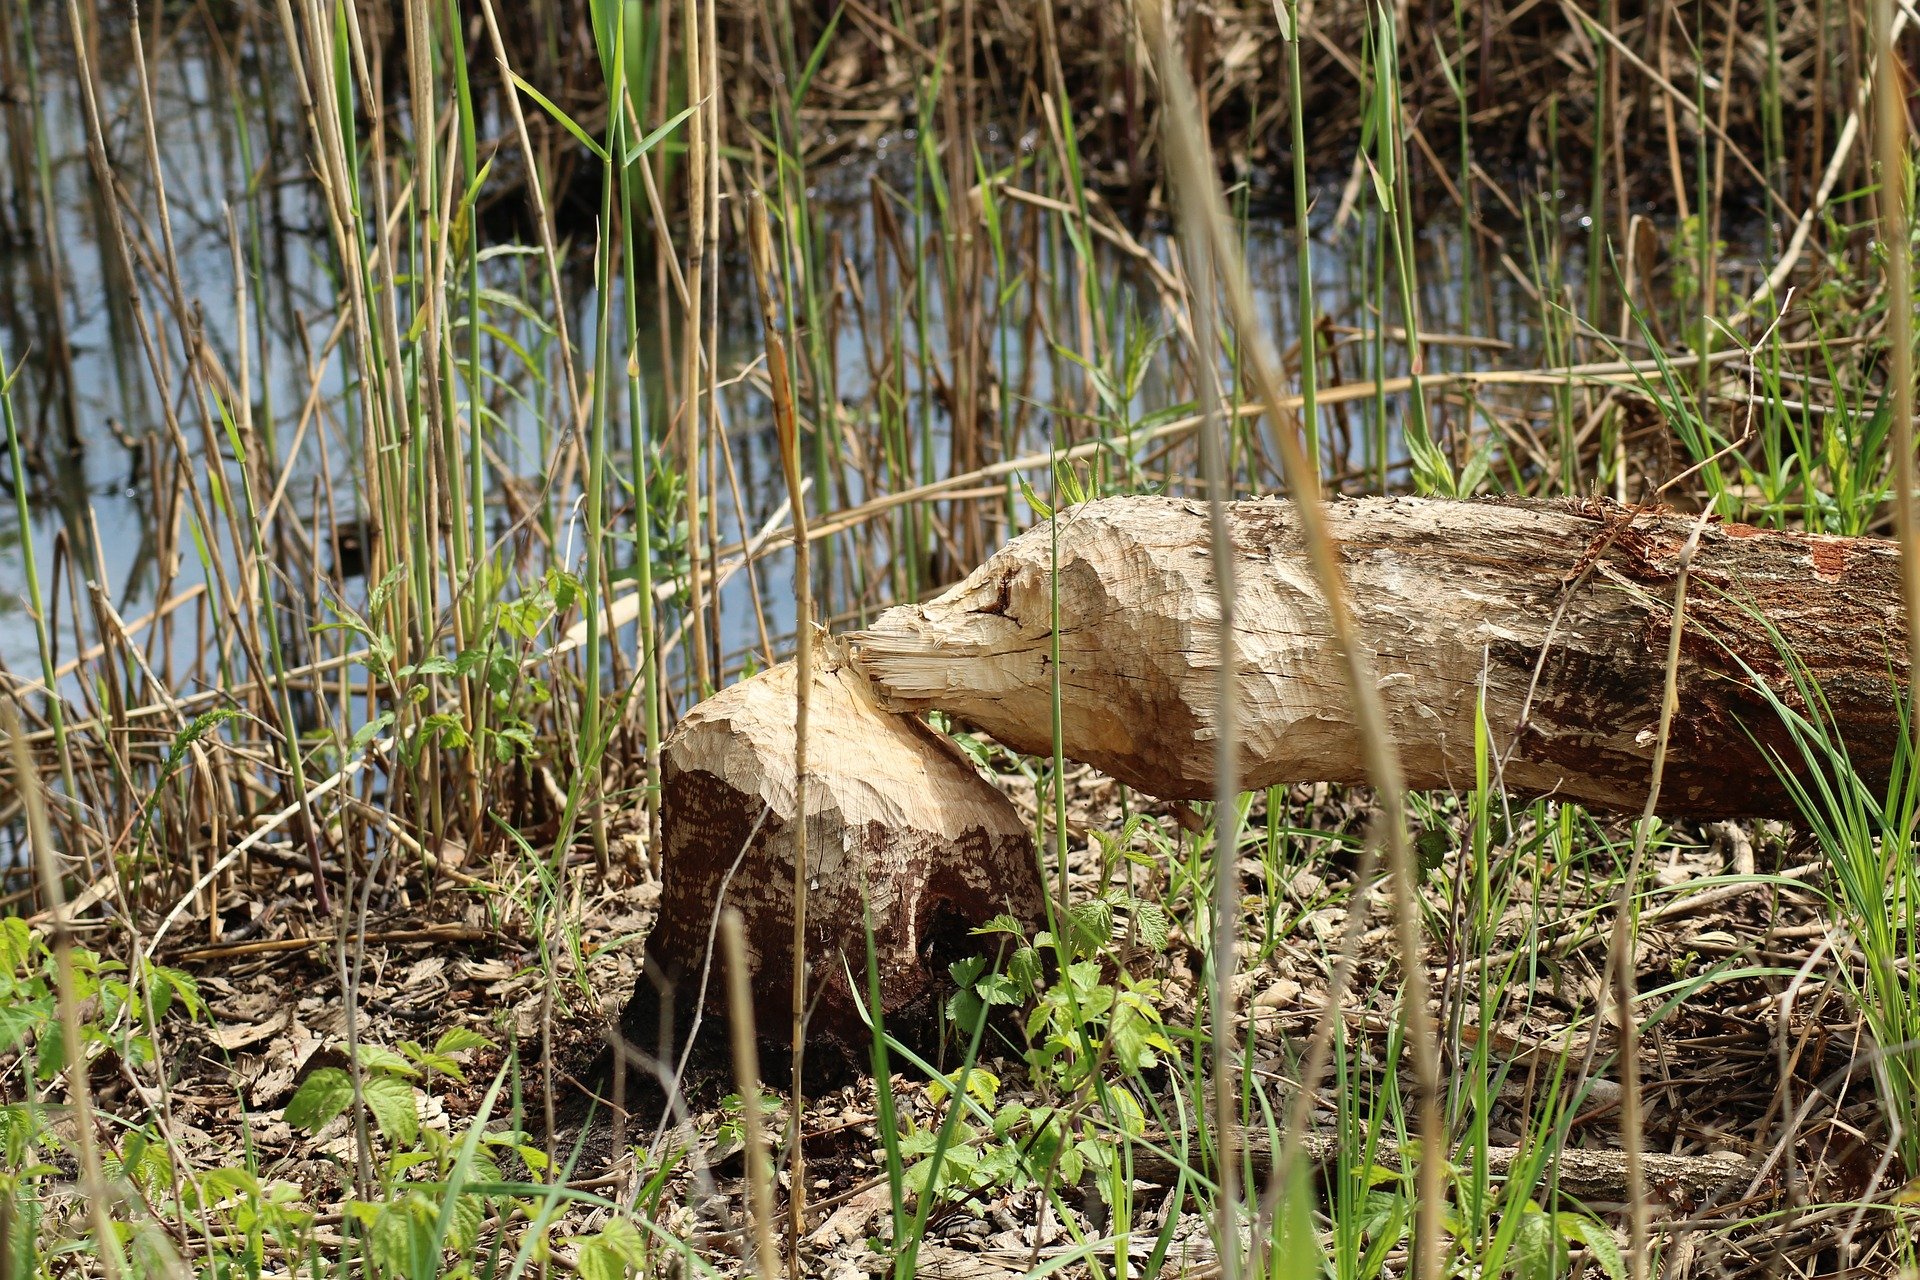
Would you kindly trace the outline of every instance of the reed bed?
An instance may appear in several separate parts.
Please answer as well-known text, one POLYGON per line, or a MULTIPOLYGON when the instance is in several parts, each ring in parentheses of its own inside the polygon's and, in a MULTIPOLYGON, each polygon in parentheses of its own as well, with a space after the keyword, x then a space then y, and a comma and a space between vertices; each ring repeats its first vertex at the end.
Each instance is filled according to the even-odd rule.
POLYGON ((1372 792, 1306 786, 1168 807, 1066 765, 961 738, 1032 817, 1065 920, 1052 939, 1063 978, 1023 993, 1025 1039, 955 1020, 939 1062, 878 1038, 874 1076, 818 1097, 727 1080, 600 1134, 568 1102, 634 972, 658 883, 660 739, 705 694, 806 648, 808 618, 838 630, 955 581, 1009 536, 1095 495, 1409 492, 1655 501, 1718 518, 1910 541, 1911 143, 1904 89, 1907 8, 1773 0, 1152 8, 1109 3, 357 0, 138 6, 0 1, 5 489, 0 660, 9 784, 1 790, 0 1275, 986 1274, 1649 1275, 1909 1266, 1915 1149, 1912 794, 1866 795, 1808 696, 1781 711, 1830 781, 1797 828, 1634 824, 1502 792, 1490 735, 1474 789, 1404 797, 1384 758, 1372 792), (1723 1152, 1751 1161, 1745 1194, 1693 1198, 1671 1163, 1723 1152), (1618 1185, 1579 1183, 1562 1157, 1627 1151, 1618 1185))

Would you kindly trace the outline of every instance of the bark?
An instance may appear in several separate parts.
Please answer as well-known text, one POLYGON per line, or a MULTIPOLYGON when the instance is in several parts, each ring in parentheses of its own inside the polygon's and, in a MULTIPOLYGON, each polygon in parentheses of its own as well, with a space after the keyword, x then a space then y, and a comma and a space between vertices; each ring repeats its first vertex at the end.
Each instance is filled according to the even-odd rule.
MULTIPOLYGON (((829 647, 816 655, 810 706, 807 834, 810 865, 807 954, 811 1011, 805 1034, 855 1049, 871 1039, 858 1007, 867 1002, 865 921, 870 910, 884 1008, 893 1031, 929 1012, 944 980, 942 947, 972 955, 983 947, 965 931, 1004 911, 1031 925, 1044 911, 1041 883, 1030 830, 1010 801, 975 770, 954 744, 918 720, 881 710, 864 681, 829 647), (859 984, 859 1005, 846 980, 849 969, 859 984)), ((645 972, 622 1020, 627 1039, 644 1048, 682 1044, 685 1024, 704 1001, 706 1026, 726 1026, 725 975, 710 971, 715 922, 723 900, 745 916, 757 1031, 767 1041, 791 1041, 795 670, 789 663, 725 689, 691 710, 662 746, 664 875, 658 921, 647 942, 645 972), (684 1025, 679 1034, 663 1027, 676 1009, 684 1025)))
MULTIPOLYGON (((1391 732, 1412 787, 1471 789, 1475 779, 1475 704, 1484 682, 1488 727, 1507 789, 1633 812, 1645 805, 1679 555, 1696 517, 1589 502, 1450 501, 1377 497, 1329 505, 1353 610, 1374 657, 1391 732)), ((1151 795, 1192 800, 1212 795, 1217 610, 1203 503, 1131 496, 1093 502, 1059 514, 1057 578, 1046 524, 1014 540, 963 582, 929 604, 893 609, 849 641, 855 662, 894 710, 944 710, 1022 752, 1052 752, 1051 591, 1058 581, 1063 751, 1151 795)), ((1715 523, 1706 529, 1691 571, 1675 718, 1660 807, 1669 815, 1711 817, 1792 814, 1769 754, 1800 764, 1779 720, 1754 683, 1756 674, 1791 705, 1799 705, 1773 627, 1819 684, 1857 769, 1877 786, 1885 780, 1897 738, 1908 667, 1895 545, 1715 523)), ((1229 517, 1238 560, 1236 655, 1243 787, 1366 779, 1325 607, 1287 501, 1236 502, 1229 517)))

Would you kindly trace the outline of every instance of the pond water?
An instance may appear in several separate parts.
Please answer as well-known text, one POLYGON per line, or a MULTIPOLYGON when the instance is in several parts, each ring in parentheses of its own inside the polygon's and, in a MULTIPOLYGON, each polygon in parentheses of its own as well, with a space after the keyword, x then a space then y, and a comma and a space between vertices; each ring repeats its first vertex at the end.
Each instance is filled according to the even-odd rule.
MULTIPOLYGON (((138 293, 171 383, 157 386, 85 149, 81 96, 58 30, 47 27, 37 90, 3 108, 15 151, 0 243, 0 342, 20 373, 12 392, 31 471, 27 499, 38 573, 62 664, 99 638, 85 583, 98 580, 122 618, 132 622, 204 581, 167 444, 166 403, 181 403, 181 361, 155 261, 137 262, 138 293), (34 178, 37 130, 50 189, 34 178), (32 234, 45 217, 54 229, 50 243, 32 234)), ((343 361, 325 357, 339 311, 332 248, 308 169, 305 128, 272 50, 249 50, 234 64, 189 22, 153 64, 157 145, 181 293, 227 370, 246 369, 257 423, 275 442, 281 499, 310 526, 354 516, 352 432, 330 434, 307 421, 350 418, 343 361), (236 286, 236 253, 245 270, 245 296, 236 286)), ((1514 226, 1504 267, 1482 256, 1470 275, 1457 211, 1442 204, 1418 237, 1423 329, 1496 341, 1434 347, 1436 366, 1533 366, 1554 356, 1543 305, 1535 296, 1525 228, 1514 226)), ((721 255, 719 356, 742 509, 727 494, 716 504, 720 544, 763 526, 786 498, 766 403, 749 382, 732 379, 762 353, 751 275, 731 245, 721 255)), ((900 285, 875 223, 871 176, 907 184, 916 141, 908 130, 840 154, 814 174, 812 212, 835 246, 845 287, 870 301, 900 285)), ((1064 352, 1075 335, 1054 332, 1036 347, 1019 306, 1001 306, 984 341, 1004 395, 1022 398, 1012 448, 1042 451, 1068 421, 1057 409, 1089 401, 1085 369, 1064 352)), ((1137 258, 1098 241, 1093 256, 1103 318, 1144 336, 1138 383, 1119 392, 1118 414, 1144 419, 1180 398, 1167 320, 1137 258)), ((1377 256, 1357 220, 1335 234, 1336 184, 1316 201, 1315 304, 1336 323, 1367 331, 1379 324, 1377 256)), ((130 56, 110 35, 103 50, 110 155, 146 244, 160 243, 160 192, 147 163, 130 56)), ((1295 248, 1284 220, 1258 215, 1247 222, 1246 245, 1262 304, 1282 348, 1299 332, 1295 248)), ((0 661, 20 677, 40 670, 18 520, 11 500, 0 508, 0 661)), ((788 618, 790 558, 778 550, 726 586, 723 649, 734 658, 757 643, 758 623, 749 592, 760 591, 768 619, 788 618)), ((494 471, 537 490, 551 443, 537 395, 506 399, 494 437, 494 471)), ((840 405, 875 404, 870 337, 845 304, 836 307, 829 337, 840 405)), ((595 315, 589 227, 575 227, 569 280, 575 344, 591 350, 595 315)), ((945 414, 919 368, 902 378, 935 475, 946 465, 945 414)), ((511 252, 510 233, 489 232, 488 280, 509 291, 533 280, 531 258, 511 252)), ((947 351, 946 317, 935 289, 913 315, 922 351, 947 351)), ((185 604, 155 661, 187 665, 201 629, 185 622, 203 602, 185 604)), ((637 346, 652 420, 666 417, 657 336, 637 346)), ((1582 275, 1578 216, 1568 212, 1552 230, 1566 245, 1561 272, 1572 283, 1582 275)), ((1035 236, 1034 260, 1066 271, 1059 237, 1035 236)), ((209 446, 194 415, 181 411, 180 425, 198 465, 209 446)), ((1141 246, 1163 264, 1173 259, 1163 231, 1136 227, 1141 246)), ((869 496, 868 481, 852 466, 832 506, 869 496)), ((1011 155, 1034 142, 986 132, 982 149, 1011 155)), ((1405 349, 1382 344, 1383 373, 1401 372, 1405 349)), ((578 532, 564 520, 556 544, 577 560, 578 532)), ((837 605, 859 606, 850 578, 837 605)))

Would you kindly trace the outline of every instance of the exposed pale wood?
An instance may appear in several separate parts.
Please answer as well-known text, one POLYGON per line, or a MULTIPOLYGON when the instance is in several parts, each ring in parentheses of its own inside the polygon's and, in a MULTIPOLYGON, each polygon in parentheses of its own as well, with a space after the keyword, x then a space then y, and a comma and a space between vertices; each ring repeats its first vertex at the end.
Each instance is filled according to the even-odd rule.
MULTIPOLYGON (((1675 560, 1695 516, 1633 513, 1608 503, 1369 499, 1331 503, 1329 512, 1362 631, 1374 651, 1389 715, 1410 785, 1424 789, 1472 786, 1475 703, 1484 680, 1489 725, 1508 788, 1632 812, 1644 803, 1661 692, 1675 560), (1543 651, 1546 656, 1524 729, 1521 712, 1543 651)), ((1775 532, 1728 524, 1709 527, 1694 561, 1663 811, 1704 817, 1793 812, 1761 745, 1788 751, 1777 717, 1753 685, 1743 662, 1792 701, 1787 667, 1761 617, 1778 629, 1819 682, 1863 775, 1884 778, 1899 730, 1895 694, 1908 678, 1896 548, 1890 542, 1775 532)), ((1064 752, 1153 795, 1193 799, 1211 794, 1216 609, 1203 503, 1130 496, 1096 501, 1059 514, 1058 569, 1064 752)), ((895 608, 849 640, 855 663, 898 711, 942 710, 1025 752, 1050 752, 1052 538, 1045 524, 1012 541, 957 587, 925 605, 895 608)), ((1323 609, 1288 502, 1260 499, 1234 504, 1243 786, 1366 779, 1323 609)))
MULTIPOLYGON (((811 700, 807 790, 809 1035, 863 1047, 870 1038, 845 977, 850 968, 867 1001, 865 920, 870 911, 884 1007, 891 1017, 927 1011, 943 977, 928 961, 928 950, 943 939, 977 954, 965 931, 1004 911, 1032 923, 1044 906, 1031 832, 1012 804, 951 743, 916 719, 883 710, 831 641, 818 656, 811 700)), ((670 987, 683 1031, 701 997, 704 975, 709 971, 716 916, 722 900, 742 912, 750 963, 756 1020, 764 1039, 785 1041, 791 1001, 795 670, 785 663, 721 692, 692 709, 662 746, 663 885, 658 924, 647 942, 646 970, 622 1023, 634 1044, 651 1051, 659 1041, 660 986, 670 987)), ((704 980, 706 1014, 724 1026, 724 983, 716 972, 704 980)))

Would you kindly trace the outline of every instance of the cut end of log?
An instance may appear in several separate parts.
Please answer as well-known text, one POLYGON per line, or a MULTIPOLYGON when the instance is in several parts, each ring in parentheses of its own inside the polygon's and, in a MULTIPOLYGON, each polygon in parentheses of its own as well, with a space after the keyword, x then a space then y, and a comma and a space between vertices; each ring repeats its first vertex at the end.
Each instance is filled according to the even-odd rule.
MULTIPOLYGON (((930 1021, 948 960, 985 949, 967 931, 1004 912, 1030 925, 1044 913, 1043 891, 1030 829, 1009 800, 976 771, 957 747, 919 721, 881 708, 863 677, 829 643, 817 657, 809 704, 807 788, 809 1037, 853 1049, 868 1043, 867 932, 870 925, 888 1031, 915 1036, 914 1021, 930 1021)), ((659 920, 647 944, 646 969, 621 1023, 629 1040, 651 1053, 662 1041, 678 1045, 698 1010, 712 1027, 726 1026, 725 983, 713 951, 714 922, 723 903, 745 917, 757 1034, 767 1042, 786 1043, 791 1037, 796 671, 790 662, 726 689, 692 710, 663 745, 663 878, 659 920)))

